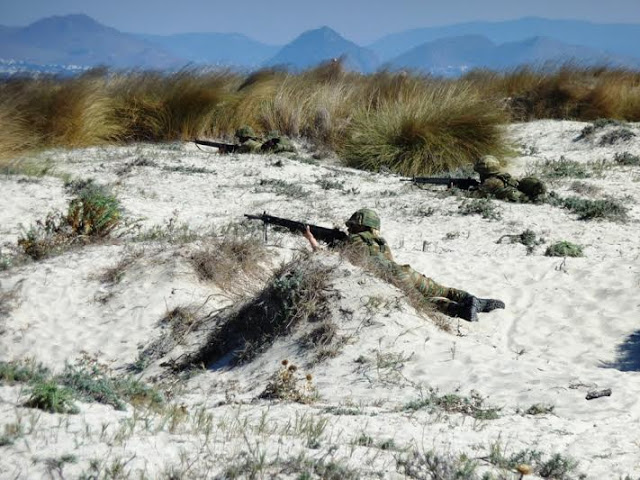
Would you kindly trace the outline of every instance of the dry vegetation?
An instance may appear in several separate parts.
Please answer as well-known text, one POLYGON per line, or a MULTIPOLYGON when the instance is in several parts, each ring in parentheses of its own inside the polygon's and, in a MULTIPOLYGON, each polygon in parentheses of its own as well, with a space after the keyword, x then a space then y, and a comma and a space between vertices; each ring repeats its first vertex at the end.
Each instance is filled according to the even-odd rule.
MULTIPOLYGON (((382 71, 372 75, 363 75, 345 71, 340 62, 332 62, 298 74, 273 69, 263 70, 245 75, 224 70, 212 72, 185 70, 170 74, 154 72, 114 72, 98 69, 70 79, 48 77, 8 79, 0 85, 0 151, 5 159, 20 152, 49 147, 74 147, 126 142, 188 140, 197 136, 230 138, 237 126, 247 123, 263 134, 275 131, 294 137, 304 137, 322 148, 336 150, 351 166, 376 170, 383 167, 409 175, 430 173, 455 168, 469 162, 477 155, 502 153, 506 147, 499 127, 503 122, 549 118, 640 120, 640 73, 621 69, 589 68, 567 65, 553 69, 520 68, 504 73, 476 70, 459 79, 451 80, 413 74, 382 71)), ((9 169, 6 159, 0 168, 9 169)))

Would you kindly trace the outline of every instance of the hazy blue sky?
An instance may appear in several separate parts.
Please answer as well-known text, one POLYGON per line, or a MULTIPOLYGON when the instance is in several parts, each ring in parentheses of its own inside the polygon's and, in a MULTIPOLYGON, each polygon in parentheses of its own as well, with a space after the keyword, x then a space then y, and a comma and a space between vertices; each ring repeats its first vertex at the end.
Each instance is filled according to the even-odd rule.
POLYGON ((46 16, 84 13, 104 24, 125 32, 163 34, 187 32, 239 32, 266 43, 279 44, 286 43, 302 32, 311 28, 328 25, 349 39, 361 44, 369 43, 386 34, 419 27, 441 25, 478 20, 502 20, 530 16, 580 19, 603 23, 640 23, 640 0, 353 0, 156 0, 152 1, 134 0, 0 0, 0 25, 23 26, 46 16))

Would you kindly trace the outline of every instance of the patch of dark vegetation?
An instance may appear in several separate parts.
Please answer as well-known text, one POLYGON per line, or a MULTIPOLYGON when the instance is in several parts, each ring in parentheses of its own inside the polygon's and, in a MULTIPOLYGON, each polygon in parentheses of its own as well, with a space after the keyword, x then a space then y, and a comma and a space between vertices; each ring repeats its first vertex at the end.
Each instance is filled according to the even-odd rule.
POLYGON ((560 241, 555 243, 554 243, 547 248, 545 252, 545 256, 556 257, 583 257, 583 247, 568 241, 560 241))
POLYGON ((614 145, 621 142, 626 142, 637 135, 627 128, 619 128, 605 134, 600 138, 598 145, 601 146, 607 146, 614 145))
POLYGON ((552 160, 548 159, 538 166, 539 174, 542 177, 546 179, 571 178, 589 178, 591 175, 589 171, 585 165, 577 161, 566 159, 563 155, 557 160, 552 160))
POLYGON ((75 365, 67 365, 62 373, 55 378, 57 382, 71 390, 75 397, 83 401, 92 401, 113 406, 117 410, 126 410, 126 402, 135 405, 141 405, 156 408, 164 402, 162 395, 155 389, 131 377, 117 377, 111 374, 107 367, 92 359, 84 358, 75 365))
POLYGON ((498 220, 502 218, 502 213, 490 199, 481 199, 465 200, 458 208, 459 213, 462 215, 480 215, 484 218, 490 220, 498 220))
POLYGON ((535 250, 536 247, 544 243, 545 239, 541 237, 537 237, 536 233, 529 229, 527 229, 520 234, 516 235, 504 235, 499 238, 496 243, 500 244, 506 238, 512 243, 519 243, 526 246, 527 255, 532 254, 535 250))
POLYGON ((524 414, 533 416, 540 415, 544 415, 553 413, 555 408, 553 405, 539 404, 534 404, 524 411, 524 414))
POLYGON ((90 243, 106 237, 121 223, 121 208, 118 200, 106 187, 97 185, 88 180, 85 184, 71 187, 79 191, 69 204, 66 214, 58 213, 49 213, 44 221, 38 221, 17 240, 18 247, 27 255, 36 261, 64 251, 75 245, 90 243))
POLYGON ((414 411, 424 409, 428 409, 432 412, 442 410, 451 413, 458 413, 469 416, 481 420, 493 420, 499 418, 499 413, 501 409, 496 407, 484 407, 484 399, 478 392, 472 391, 468 397, 461 396, 457 394, 452 394, 438 395, 438 391, 430 390, 428 394, 417 400, 409 402, 401 409, 404 411, 414 411))
POLYGON ((73 404, 73 400, 92 401, 107 404, 119 410, 125 410, 126 402, 136 405, 142 405, 156 408, 164 402, 163 397, 157 390, 131 377, 119 377, 112 374, 107 367, 88 357, 84 357, 74 365, 67 365, 61 374, 53 376, 47 368, 30 360, 11 362, 0 362, 0 385, 4 384, 25 383, 31 386, 31 395, 25 404, 27 407, 37 408, 54 413, 73 413, 78 410, 73 404))
POLYGON ((578 197, 570 197, 564 198, 557 195, 549 195, 547 202, 552 205, 567 209, 577 214, 579 220, 606 219, 606 220, 619 221, 626 219, 627 215, 627 208, 618 200, 612 198, 598 199, 586 199, 578 197))
MULTIPOLYGON (((280 196, 284 196, 296 199, 308 198, 309 193, 297 183, 290 183, 279 179, 261 179, 259 183, 260 188, 265 186, 266 190, 280 196)), ((257 188, 258 192, 265 189, 257 188)))
POLYGON ((344 181, 332 180, 328 178, 321 178, 316 181, 316 184, 320 186, 324 190, 335 190, 344 191, 344 181))
POLYGON ((608 126, 621 126, 623 125, 619 120, 602 118, 604 119, 596 119, 592 124, 587 126, 583 128, 580 134, 574 141, 577 141, 591 137, 596 131, 603 129, 608 126))
POLYGON ((70 389, 60 386, 53 378, 45 381, 37 382, 33 384, 30 397, 24 404, 25 407, 41 409, 50 413, 69 413, 74 414, 79 412, 78 408, 73 403, 73 393, 70 389))
POLYGON ((623 152, 621 153, 619 152, 614 155, 614 160, 618 165, 625 166, 640 166, 640 156, 632 154, 628 152, 623 152))
POLYGON ((602 189, 595 185, 588 183, 579 181, 575 181, 568 187, 573 191, 581 195, 596 196, 601 193, 602 189))
POLYGON ((404 474, 408 478, 418 480, 447 480, 451 479, 462 480, 479 480, 486 477, 481 477, 476 473, 477 463, 463 455, 458 456, 446 455, 439 455, 431 451, 423 453, 414 450, 407 455, 398 457, 396 467, 400 473, 404 474))
POLYGON ((50 376, 50 371, 40 363, 36 363, 34 360, 28 359, 28 360, 5 362, 0 362, 0 385, 5 384, 11 385, 15 383, 33 383, 42 382, 50 376))
POLYGON ((302 454, 295 458, 287 459, 278 459, 268 463, 263 456, 254 456, 247 454, 243 454, 229 465, 223 473, 214 479, 219 480, 249 479, 266 478, 295 478, 301 480, 321 479, 326 480, 358 480, 363 477, 360 473, 335 460, 330 460, 324 457, 317 459, 311 459, 302 454))
POLYGON ((558 454, 553 454, 545 460, 543 452, 527 449, 509 455, 506 451, 499 443, 494 443, 491 447, 489 455, 483 459, 494 466, 512 471, 527 466, 527 474, 534 474, 546 479, 561 480, 569 480, 586 478, 584 476, 576 473, 578 462, 571 458, 558 454))
POLYGON ((181 165, 176 166, 163 166, 162 171, 185 174, 214 174, 218 173, 214 170, 202 167, 189 166, 181 165))
POLYGON ((102 271, 102 273, 98 275, 98 278, 102 283, 114 285, 118 283, 123 279, 127 269, 139 258, 144 254, 144 250, 135 250, 125 254, 119 262, 113 266, 109 267, 102 271))
MULTIPOLYGON (((332 268, 321 265, 310 258, 303 258, 294 260, 283 266, 275 273, 261 292, 232 312, 217 320, 216 327, 210 334, 205 344, 200 350, 186 356, 176 368, 181 369, 203 366, 209 366, 223 359, 236 363, 241 363, 249 361, 269 347, 278 337, 288 334, 300 325, 310 322, 319 322, 326 318, 329 314, 327 289, 332 268)), ((206 323, 216 321, 212 319, 204 319, 206 323)))

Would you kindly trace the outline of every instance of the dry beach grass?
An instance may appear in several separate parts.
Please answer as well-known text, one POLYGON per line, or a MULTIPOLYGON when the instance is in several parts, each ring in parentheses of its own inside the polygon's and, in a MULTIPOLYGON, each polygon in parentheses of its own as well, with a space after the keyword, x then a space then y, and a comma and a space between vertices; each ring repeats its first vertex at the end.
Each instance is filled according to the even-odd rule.
MULTIPOLYGON (((640 478, 639 435, 631 426, 640 421, 638 324, 640 185, 640 127, 637 123, 613 122, 546 120, 503 125, 510 111, 471 109, 488 92, 482 72, 459 83, 382 72, 370 77, 355 76, 331 64, 296 76, 270 70, 245 77, 223 72, 202 79, 186 71, 173 78, 173 90, 164 76, 88 76, 76 82, 107 82, 98 90, 117 103, 126 122, 97 136, 40 130, 5 147, 0 192, 0 478, 283 478, 500 479, 537 478, 560 479, 640 478), (548 179, 556 195, 541 204, 477 203, 454 190, 415 187, 394 174, 348 167, 335 158, 315 160, 316 142, 341 152, 367 114, 442 97, 442 102, 408 121, 433 136, 433 118, 449 118, 449 130, 469 133, 444 139, 436 150, 451 152, 455 167, 466 162, 446 145, 479 153, 491 148, 511 148, 510 170, 518 176, 533 172, 548 179), (242 214, 267 213, 326 226, 340 225, 355 209, 365 206, 377 209, 395 258, 444 284, 505 300, 508 308, 481 315, 478 324, 439 317, 344 251, 310 252, 305 239, 272 228, 267 232, 242 214), (213 155, 178 139, 198 134, 227 135, 244 120, 265 131, 273 128, 304 137, 295 155, 213 155), (29 256, 23 239, 52 238, 34 228, 51 213, 62 241, 44 255, 29 256), (175 111, 187 97, 206 108, 193 117, 175 111), (465 116, 489 118, 471 133, 465 116), (608 388, 612 395, 586 401, 587 392, 608 388), (461 103, 446 103, 446 93, 461 92, 461 103)), ((634 82, 631 73, 574 69, 575 80, 634 82)), ((431 158, 423 143, 412 141, 402 147, 420 159, 431 158)), ((497 79, 492 86, 495 99, 506 91, 497 79)), ((533 85, 536 72, 519 73, 533 85)), ((54 93, 63 86, 41 80, 54 93)), ((10 87, 23 92, 29 82, 10 87)))

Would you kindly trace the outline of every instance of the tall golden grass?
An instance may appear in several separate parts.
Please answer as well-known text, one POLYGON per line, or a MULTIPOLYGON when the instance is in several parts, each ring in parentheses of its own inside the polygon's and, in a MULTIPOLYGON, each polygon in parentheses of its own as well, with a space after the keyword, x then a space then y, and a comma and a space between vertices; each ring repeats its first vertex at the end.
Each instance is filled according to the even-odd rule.
POLYGON ((477 155, 502 152, 506 148, 500 133, 501 124, 511 121, 525 121, 542 118, 589 120, 600 118, 640 121, 640 72, 621 69, 563 65, 553 68, 522 67, 506 72, 475 70, 458 79, 446 80, 413 73, 382 71, 367 76, 346 71, 339 60, 296 74, 276 69, 265 69, 245 75, 225 70, 209 72, 185 70, 176 73, 91 71, 81 76, 65 79, 50 77, 8 79, 0 82, 0 158, 10 158, 21 152, 50 147, 77 147, 114 143, 187 140, 200 136, 231 138, 236 128, 247 123, 262 135, 274 131, 294 137, 300 136, 323 147, 334 149, 352 166, 375 169, 385 166, 403 174, 422 174, 453 168, 469 162, 477 155))

